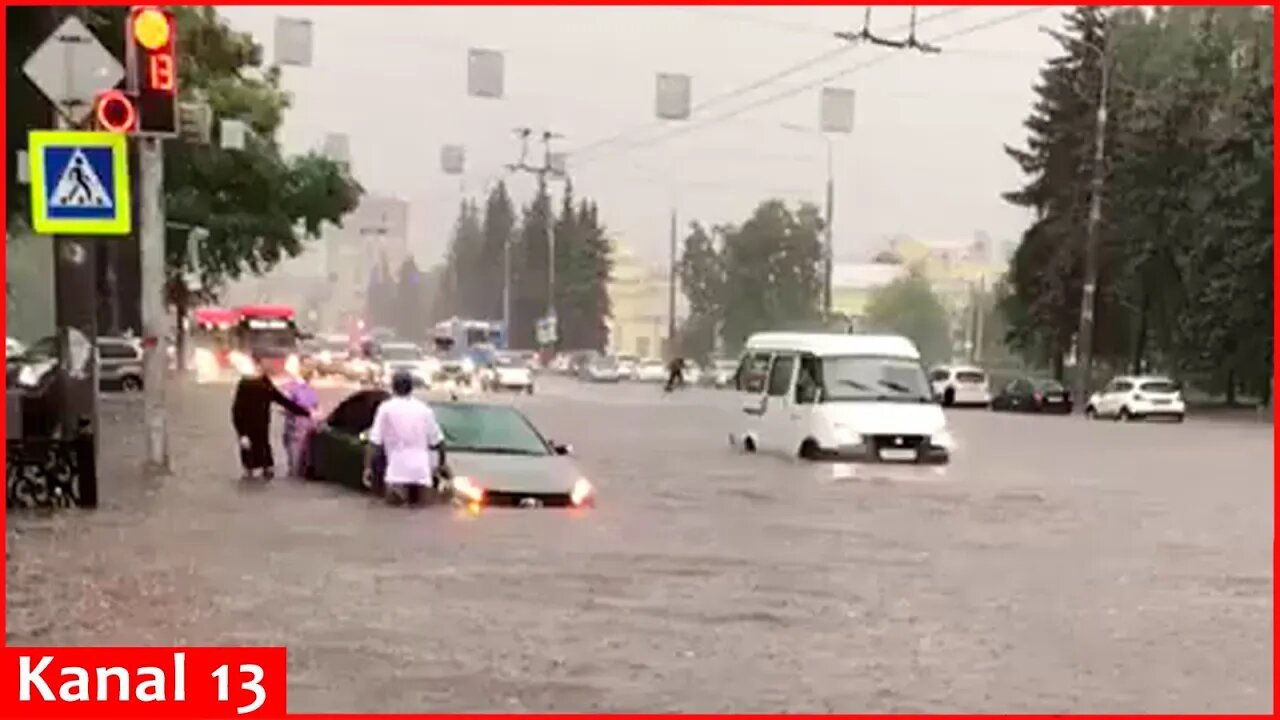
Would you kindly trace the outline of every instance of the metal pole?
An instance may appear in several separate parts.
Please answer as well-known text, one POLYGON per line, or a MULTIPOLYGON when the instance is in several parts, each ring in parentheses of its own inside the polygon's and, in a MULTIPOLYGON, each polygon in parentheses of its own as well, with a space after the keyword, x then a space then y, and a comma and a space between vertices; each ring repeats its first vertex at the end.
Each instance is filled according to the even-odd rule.
POLYGON ((1084 275, 1080 317, 1077 341, 1078 345, 1075 401, 1076 407, 1085 408, 1090 385, 1097 280, 1098 276, 1100 229, 1105 178, 1105 139, 1107 128, 1108 100, 1110 76, 1108 51, 1089 45, 1100 54, 1101 73, 1099 102, 1096 117, 1095 142, 1091 186, 1091 197, 1085 246, 1084 275))
POLYGON ((677 211, 673 204, 670 215, 669 248, 668 309, 668 354, 676 352, 676 295, 677 273, 677 211))
POLYGON ((140 222, 139 239, 141 257, 142 331, 144 342, 144 413, 146 429, 146 457, 148 468, 158 474, 168 473, 170 468, 165 400, 166 367, 165 256, 165 220, 163 200, 163 141, 157 138, 142 137, 139 141, 140 182, 139 187, 140 222))
POLYGON ((503 240, 503 276, 502 299, 502 317, 504 329, 509 341, 511 324, 511 265, 510 261, 511 245, 511 238, 509 233, 503 240))
POLYGON ((556 316, 555 299, 555 284, 556 280, 555 271, 555 231, 554 227, 555 221, 549 186, 544 185, 546 202, 545 225, 545 230, 548 247, 548 280, 546 317, 551 318, 556 316))
POLYGON ((832 142, 830 138, 823 134, 827 149, 826 220, 825 227, 824 270, 824 320, 830 318, 833 308, 833 264, 834 260, 833 243, 834 213, 834 171, 832 142))

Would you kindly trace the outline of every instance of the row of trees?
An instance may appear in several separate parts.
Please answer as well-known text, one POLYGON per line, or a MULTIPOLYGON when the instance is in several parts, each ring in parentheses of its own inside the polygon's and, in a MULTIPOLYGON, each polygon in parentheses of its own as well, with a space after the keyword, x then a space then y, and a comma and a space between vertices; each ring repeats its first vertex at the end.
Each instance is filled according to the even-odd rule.
MULTIPOLYGON (((192 298, 181 280, 187 259, 186 231, 174 230, 168 239, 166 256, 169 301, 181 310, 190 301, 214 298, 227 282, 247 273, 262 274, 287 257, 299 255, 306 241, 318 237, 325 222, 336 224, 357 204, 362 190, 343 167, 317 153, 286 157, 276 138, 291 99, 280 86, 279 68, 262 66, 261 49, 250 34, 232 30, 212 7, 172 7, 179 35, 179 87, 182 101, 202 100, 211 106, 215 117, 245 120, 251 131, 245 151, 235 151, 174 140, 165 143, 165 214, 171 223, 203 226, 210 232, 200 249, 203 292, 192 298)), ((127 7, 29 7, 10 8, 6 31, 9 85, 5 113, 9 150, 25 147, 27 130, 53 126, 53 109, 20 71, 28 56, 70 14, 78 14, 117 58, 123 58, 127 7)), ((22 222, 27 215, 27 194, 15 192, 6 195, 8 216, 22 222)))
POLYGON ((559 211, 553 212, 551 199, 544 184, 517 219, 506 185, 499 181, 490 192, 483 210, 471 199, 461 204, 444 266, 439 270, 431 315, 436 318, 458 316, 496 320, 504 317, 504 275, 509 267, 511 326, 507 332, 512 348, 537 348, 536 325, 552 306, 558 321, 558 346, 562 348, 604 350, 608 342, 608 321, 612 312, 608 287, 612 271, 612 250, 596 204, 586 199, 575 200, 572 184, 567 185, 559 211), (554 232, 554 300, 547 302, 552 284, 548 259, 552 252, 549 224, 554 232))
POLYGON ((367 286, 365 316, 372 327, 382 327, 394 330, 399 338, 416 341, 427 340, 427 325, 424 321, 426 311, 433 301, 434 279, 420 269, 412 255, 406 258, 397 270, 393 272, 384 254, 373 267, 367 286))
POLYGON ((805 203, 793 211, 777 199, 762 202, 743 224, 707 228, 696 222, 692 225, 677 266, 678 281, 688 302, 689 314, 678 339, 681 352, 694 357, 708 356, 719 343, 732 352, 740 348, 751 333, 766 329, 805 328, 821 325, 822 256, 821 234, 823 221, 816 207, 805 203))
POLYGON ((1034 210, 1036 220, 1025 232, 1012 261, 1002 306, 1011 346, 1061 372, 1077 331, 1083 288, 1083 249, 1090 197, 1093 146, 1103 58, 1111 66, 1095 339, 1096 358, 1111 369, 1150 367, 1177 374, 1234 398, 1238 390, 1269 398, 1273 345, 1273 230, 1272 9, 1254 7, 1185 7, 1111 10, 1085 6, 1068 13, 1062 54, 1042 69, 1035 105, 1025 123, 1029 136, 1025 147, 1006 150, 1028 177, 1026 185, 1004 196, 1011 203, 1034 210))

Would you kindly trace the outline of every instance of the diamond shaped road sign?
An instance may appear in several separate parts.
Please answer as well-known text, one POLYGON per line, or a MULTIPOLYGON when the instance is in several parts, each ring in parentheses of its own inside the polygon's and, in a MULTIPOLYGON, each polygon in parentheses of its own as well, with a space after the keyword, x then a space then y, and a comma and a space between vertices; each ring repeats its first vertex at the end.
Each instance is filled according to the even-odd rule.
POLYGON ((119 62, 98 40, 79 18, 70 15, 41 45, 29 58, 23 67, 24 73, 70 123, 79 124, 92 112, 94 99, 99 92, 115 87, 124 76, 124 69, 119 62))

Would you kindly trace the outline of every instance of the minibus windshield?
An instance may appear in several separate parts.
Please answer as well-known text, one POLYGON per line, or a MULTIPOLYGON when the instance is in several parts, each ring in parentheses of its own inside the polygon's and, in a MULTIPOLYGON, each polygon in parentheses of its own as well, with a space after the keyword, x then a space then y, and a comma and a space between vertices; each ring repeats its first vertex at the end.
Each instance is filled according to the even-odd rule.
POLYGON ((828 356, 821 358, 822 398, 824 402, 856 401, 905 402, 933 402, 933 394, 925 372, 919 361, 903 358, 872 356, 828 356))

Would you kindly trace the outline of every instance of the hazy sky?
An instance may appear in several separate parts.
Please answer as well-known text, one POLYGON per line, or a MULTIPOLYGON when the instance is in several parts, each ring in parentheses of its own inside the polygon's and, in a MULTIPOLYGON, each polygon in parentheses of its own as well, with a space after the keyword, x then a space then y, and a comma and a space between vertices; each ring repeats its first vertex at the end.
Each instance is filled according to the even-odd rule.
MULTIPOLYGON (((781 123, 816 125, 821 86, 852 88, 857 94, 855 131, 833 137, 836 173, 836 253, 847 256, 900 232, 923 241, 964 242, 983 229, 997 241, 1017 239, 1027 217, 998 197, 1021 182, 1018 171, 1001 149, 1003 143, 1020 144, 1038 68, 1056 47, 1036 26, 1060 26, 1062 8, 921 7, 919 37, 944 47, 937 56, 858 45, 756 89, 697 108, 698 104, 760 81, 846 43, 831 37, 831 30, 862 28, 863 6, 844 7, 600 8, 518 7, 224 7, 221 11, 236 28, 254 33, 272 58, 273 21, 279 15, 310 18, 315 24, 314 65, 284 70, 284 85, 296 98, 282 137, 291 152, 318 147, 327 132, 349 133, 354 170, 369 191, 401 197, 411 203, 410 242, 434 258, 444 249, 460 195, 459 178, 442 175, 438 157, 443 143, 464 144, 468 153, 467 190, 476 192, 518 156, 514 126, 548 127, 566 136, 556 146, 570 153, 569 165, 577 193, 597 199, 606 222, 636 253, 656 264, 665 264, 670 206, 674 197, 682 229, 690 218, 713 223, 739 220, 767 195, 821 202, 827 173, 822 138, 780 128, 781 123), (497 101, 466 96, 467 48, 501 49, 506 55, 506 98, 497 101), (655 73, 685 73, 693 76, 694 119, 662 128, 654 119, 655 73), (573 150, 625 132, 621 139, 575 157, 573 150)), ((870 26, 878 35, 902 38, 911 10, 905 7, 875 8, 870 26)), ((512 182, 518 200, 527 200, 533 186, 528 180, 512 182)))

